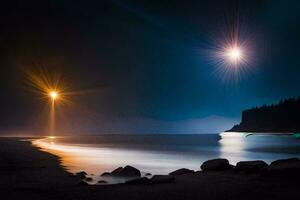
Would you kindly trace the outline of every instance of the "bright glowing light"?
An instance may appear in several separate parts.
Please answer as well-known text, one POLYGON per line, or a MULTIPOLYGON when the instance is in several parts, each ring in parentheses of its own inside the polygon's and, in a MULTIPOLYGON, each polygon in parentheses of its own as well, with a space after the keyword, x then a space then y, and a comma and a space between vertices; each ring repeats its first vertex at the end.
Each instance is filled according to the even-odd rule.
POLYGON ((71 95, 71 92, 66 90, 65 84, 63 82, 61 77, 58 73, 52 72, 51 74, 48 70, 41 68, 37 67, 37 71, 25 71, 28 80, 27 83, 31 90, 33 89, 33 91, 38 93, 42 98, 48 102, 50 98, 52 102, 55 100, 59 99, 59 104, 64 104, 71 103, 68 97, 71 95))
POLYGON ((252 49, 251 43, 247 40, 230 39, 228 40, 224 39, 224 41, 216 41, 216 45, 211 47, 211 49, 208 49, 208 58, 212 63, 215 67, 214 73, 224 82, 232 82, 237 83, 242 75, 249 71, 253 69, 252 64, 250 68, 250 66, 253 62, 253 58, 252 49))
POLYGON ((59 94, 55 91, 51 91, 49 94, 50 96, 53 100, 57 99, 58 95, 59 94))
POLYGON ((247 26, 240 26, 237 13, 236 19, 234 19, 224 26, 220 26, 220 30, 218 30, 217 34, 212 33, 210 35, 208 43, 204 43, 205 47, 204 51, 206 55, 207 59, 213 66, 212 71, 213 75, 214 75, 223 82, 228 83, 232 83, 236 84, 240 81, 243 76, 247 76, 250 72, 255 70, 255 63, 258 56, 254 56, 255 43, 252 39, 254 35, 248 34, 251 32, 247 28, 247 26))
POLYGON ((231 62, 237 63, 238 61, 242 60, 243 56, 241 49, 238 47, 234 47, 229 49, 228 49, 225 56, 227 56, 231 62))
POLYGON ((72 93, 67 91, 65 86, 59 73, 52 71, 52 73, 42 66, 35 65, 36 70, 25 70, 27 81, 27 85, 30 86, 30 89, 39 94, 42 98, 44 100, 50 105, 48 127, 49 129, 48 134, 50 135, 49 139, 55 139, 54 135, 56 135, 56 123, 57 119, 56 112, 57 107, 69 103, 71 103, 68 97, 74 93, 72 93))

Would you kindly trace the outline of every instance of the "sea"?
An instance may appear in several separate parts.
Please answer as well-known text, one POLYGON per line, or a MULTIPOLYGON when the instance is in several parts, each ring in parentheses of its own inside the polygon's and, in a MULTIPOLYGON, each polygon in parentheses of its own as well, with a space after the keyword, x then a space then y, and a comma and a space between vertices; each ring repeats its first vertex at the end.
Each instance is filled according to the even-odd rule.
POLYGON ((143 175, 149 174, 167 174, 179 168, 186 168, 194 170, 200 170, 200 165, 207 160, 217 158, 227 158, 234 166, 238 161, 259 160, 263 160, 269 163, 274 160, 295 157, 300 157, 300 139, 296 138, 291 135, 269 134, 254 134, 231 132, 216 134, 183 134, 179 135, 163 134, 142 135, 144 134, 122 135, 107 134, 103 135, 65 136, 46 137, 32 140, 32 144, 42 150, 50 153, 59 156, 62 166, 68 171, 74 174, 81 171, 85 171, 93 180, 89 184, 96 184, 100 180, 104 180, 110 183, 118 183, 126 181, 126 179, 120 178, 101 177, 100 175, 105 172, 109 172, 119 167, 123 167, 129 165, 139 169, 143 175))

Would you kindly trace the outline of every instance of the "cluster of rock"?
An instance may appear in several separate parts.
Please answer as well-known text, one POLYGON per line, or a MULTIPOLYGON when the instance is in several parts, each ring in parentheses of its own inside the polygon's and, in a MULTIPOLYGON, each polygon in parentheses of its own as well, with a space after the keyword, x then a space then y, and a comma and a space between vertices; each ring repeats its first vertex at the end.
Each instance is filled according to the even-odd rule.
POLYGON ((100 175, 103 177, 111 176, 109 177, 120 177, 131 178, 127 181, 125 182, 128 184, 148 184, 167 183, 171 183, 175 180, 173 176, 165 175, 155 175, 150 178, 146 177, 151 175, 152 174, 148 173, 143 177, 141 177, 141 173, 140 170, 128 165, 129 166, 121 167, 120 167, 116 169, 111 172, 104 172, 104 173, 100 175))
POLYGON ((288 159, 278 160, 271 163, 267 168, 263 168, 261 172, 265 177, 274 178, 282 178, 297 179, 297 181, 300 177, 300 160, 297 158, 292 158, 288 159))
POLYGON ((299 158, 288 158, 290 159, 285 159, 273 161, 269 166, 266 162, 260 160, 252 161, 242 161, 237 163, 236 166, 230 165, 229 161, 226 159, 217 159, 209 160, 203 163, 200 168, 205 172, 206 171, 211 171, 232 170, 233 172, 244 173, 259 173, 259 175, 266 177, 288 177, 292 176, 295 177, 299 177, 300 175, 300 162, 299 158))
MULTIPOLYGON (((285 178, 300 178, 300 162, 299 158, 293 158, 287 159, 277 160, 273 162, 269 165, 265 162, 260 160, 252 161, 242 161, 237 163, 236 166, 231 165, 227 159, 223 159, 214 159, 206 161, 200 166, 202 173, 224 171, 229 171, 233 173, 239 173, 248 174, 255 173, 263 177, 273 178, 285 178)), ((184 168, 179 169, 172 172, 167 175, 155 175, 149 178, 147 176, 152 175, 148 173, 142 177, 140 170, 137 169, 131 166, 126 166, 124 167, 120 167, 116 169, 111 172, 106 172, 101 175, 103 177, 109 176, 112 177, 123 177, 130 178, 125 184, 154 184, 171 183, 175 182, 176 176, 198 173, 192 170, 184 168)), ((75 175, 85 181, 93 180, 86 177, 86 172, 79 172, 75 175)), ((106 181, 101 181, 98 183, 106 183, 106 181)))
POLYGON ((214 171, 229 170, 233 170, 236 172, 253 173, 258 172, 262 169, 268 167, 268 164, 265 162, 260 160, 252 161, 242 161, 237 163, 236 166, 231 165, 227 159, 212 159, 214 160, 209 160, 203 163, 200 168, 203 170, 201 171, 214 171))
POLYGON ((87 177, 88 174, 84 171, 79 171, 81 172, 77 172, 75 175, 75 177, 76 177, 80 180, 81 180, 79 183, 79 185, 88 185, 87 182, 90 182, 94 180, 90 177, 87 177))

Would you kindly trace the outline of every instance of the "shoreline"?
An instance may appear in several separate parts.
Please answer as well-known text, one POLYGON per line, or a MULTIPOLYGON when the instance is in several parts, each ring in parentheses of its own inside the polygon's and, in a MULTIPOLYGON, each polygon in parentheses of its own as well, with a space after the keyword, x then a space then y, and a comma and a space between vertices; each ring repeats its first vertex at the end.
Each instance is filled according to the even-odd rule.
POLYGON ((0 138, 0 168, 1 172, 0 187, 1 194, 10 199, 61 199, 97 199, 101 198, 112 199, 169 199, 218 199, 265 199, 299 199, 300 195, 297 191, 298 187, 299 174, 292 170, 292 173, 296 173, 292 181, 291 174, 285 174, 286 170, 283 177, 270 176, 272 177, 263 176, 259 173, 238 173, 231 169, 226 170, 208 171, 198 171, 194 173, 188 173, 173 176, 175 180, 168 183, 152 184, 137 183, 133 184, 97 185, 88 185, 82 184, 81 180, 68 172, 60 165, 60 161, 58 157, 42 151, 32 146, 29 142, 21 141, 11 138, 0 138))

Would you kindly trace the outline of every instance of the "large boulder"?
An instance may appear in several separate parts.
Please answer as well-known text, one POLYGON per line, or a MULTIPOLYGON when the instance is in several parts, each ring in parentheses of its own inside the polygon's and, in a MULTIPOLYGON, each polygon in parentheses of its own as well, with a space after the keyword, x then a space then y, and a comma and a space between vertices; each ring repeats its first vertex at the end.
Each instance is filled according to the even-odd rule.
POLYGON ((286 164, 290 164, 295 162, 299 162, 300 161, 299 158, 294 157, 296 158, 292 158, 284 159, 276 160, 270 163, 272 164, 269 165, 273 166, 286 164))
POLYGON ((100 176, 104 177, 107 176, 111 176, 111 173, 109 172, 105 172, 100 175, 100 176))
POLYGON ((114 170, 110 173, 109 172, 105 172, 100 176, 109 176, 126 177, 139 177, 141 176, 141 172, 137 169, 131 166, 127 166, 123 167, 120 167, 114 170))
POLYGON ((190 174, 194 173, 194 171, 189 169, 183 168, 176 170, 168 174, 174 176, 186 174, 190 174))
POLYGON ((81 179, 85 179, 87 174, 85 171, 82 171, 78 172, 74 175, 77 177, 81 179))
POLYGON ((257 161, 244 161, 238 162, 235 168, 234 167, 235 171, 249 173, 253 173, 258 172, 263 168, 268 166, 269 165, 265 162, 260 160, 255 160, 257 161))
POLYGON ((150 183, 153 184, 158 184, 169 183, 173 183, 175 180, 176 179, 172 176, 168 175, 155 175, 150 179, 150 183))
POLYGON ((292 159, 288 159, 278 160, 273 162, 267 167, 262 169, 261 174, 262 176, 270 178, 278 178, 297 179, 297 181, 300 177, 300 160, 296 158, 290 158, 292 159))
POLYGON ((200 169, 201 168, 204 171, 212 171, 225 170, 230 169, 233 167, 228 163, 230 162, 226 159, 214 159, 206 161, 201 165, 200 169))
POLYGON ((109 174, 113 175, 118 176, 118 174, 122 173, 122 172, 124 168, 123 167, 119 167, 115 169, 109 174))

